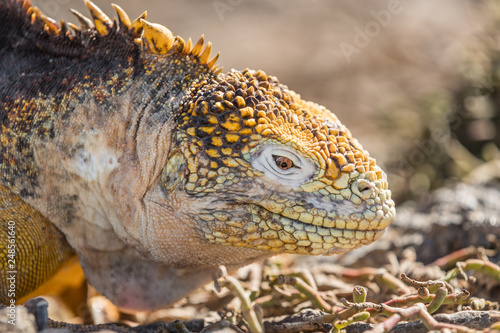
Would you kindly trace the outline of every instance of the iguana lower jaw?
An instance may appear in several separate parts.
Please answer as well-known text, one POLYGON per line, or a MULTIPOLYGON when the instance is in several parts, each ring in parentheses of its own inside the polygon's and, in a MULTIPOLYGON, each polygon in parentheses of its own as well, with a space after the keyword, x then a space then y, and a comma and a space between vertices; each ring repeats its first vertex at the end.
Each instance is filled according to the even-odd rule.
MULTIPOLYGON (((224 208, 215 208, 205 209, 199 214, 198 231, 203 237, 211 243, 239 247, 245 247, 280 253, 323 255, 330 255, 344 253, 364 245, 368 245, 382 236, 386 227, 391 223, 395 213, 394 206, 390 199, 383 203, 370 205, 366 203, 355 204, 347 199, 327 203, 330 209, 315 208, 311 202, 320 202, 317 197, 297 196, 292 199, 286 197, 279 193, 274 193, 270 195, 261 195, 258 199, 252 198, 253 203, 240 203, 230 204, 224 208)), ((381 191, 383 196, 391 195, 386 191, 381 191)))

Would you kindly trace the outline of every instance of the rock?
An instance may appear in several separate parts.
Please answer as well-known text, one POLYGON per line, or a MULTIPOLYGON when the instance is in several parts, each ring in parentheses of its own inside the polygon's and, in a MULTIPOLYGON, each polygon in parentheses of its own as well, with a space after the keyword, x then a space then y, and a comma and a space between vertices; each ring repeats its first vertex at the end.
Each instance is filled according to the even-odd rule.
POLYGON ((14 307, 4 307, 0 309, 0 332, 23 333, 36 333, 37 331, 35 321, 35 317, 31 314, 28 311, 25 307, 21 306, 16 306, 14 307))

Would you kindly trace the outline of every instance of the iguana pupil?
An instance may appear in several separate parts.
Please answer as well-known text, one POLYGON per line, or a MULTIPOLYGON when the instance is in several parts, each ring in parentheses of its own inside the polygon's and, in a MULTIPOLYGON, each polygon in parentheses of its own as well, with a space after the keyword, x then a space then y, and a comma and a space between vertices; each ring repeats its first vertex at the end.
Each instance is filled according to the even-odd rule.
POLYGON ((293 161, 286 157, 282 156, 278 156, 275 160, 276 163, 279 168, 285 170, 292 168, 294 166, 293 161))

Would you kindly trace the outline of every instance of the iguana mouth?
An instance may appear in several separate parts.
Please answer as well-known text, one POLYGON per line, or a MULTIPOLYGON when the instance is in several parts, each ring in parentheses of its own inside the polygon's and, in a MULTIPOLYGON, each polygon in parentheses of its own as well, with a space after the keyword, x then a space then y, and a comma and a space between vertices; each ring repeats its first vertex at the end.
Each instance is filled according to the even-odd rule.
POLYGON ((371 243, 381 237, 387 225, 391 223, 395 214, 394 203, 390 200, 384 205, 379 205, 381 213, 365 214, 352 214, 344 219, 336 213, 315 209, 308 210, 295 202, 288 202, 288 206, 283 202, 278 202, 265 199, 256 204, 246 205, 246 214, 242 217, 236 217, 226 212, 216 211, 198 216, 204 221, 200 227, 200 232, 204 238, 213 243, 239 247, 249 247, 266 251, 299 254, 328 255, 342 253, 371 243), (371 220, 366 219, 373 216, 371 220))
POLYGON ((357 230, 361 231, 366 230, 380 230, 384 229, 392 222, 394 202, 391 200, 377 204, 372 204, 356 205, 347 200, 339 202, 333 202, 329 203, 331 209, 320 209, 304 202, 298 203, 292 200, 286 200, 276 201, 268 199, 263 199, 258 202, 258 206, 265 209, 271 213, 280 215, 285 218, 304 223, 306 225, 311 225, 342 230, 357 230), (348 214, 342 212, 342 207, 345 211, 347 205, 351 206, 348 214))

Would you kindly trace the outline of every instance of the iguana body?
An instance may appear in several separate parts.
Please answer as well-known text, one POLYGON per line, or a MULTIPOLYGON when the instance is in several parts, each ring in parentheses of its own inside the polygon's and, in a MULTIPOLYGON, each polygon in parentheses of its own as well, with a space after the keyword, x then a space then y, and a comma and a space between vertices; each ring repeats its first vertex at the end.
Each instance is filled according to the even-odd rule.
POLYGON ((70 35, 65 24, 58 25, 42 14, 27 1, 0 0, 0 189, 1 252, 2 258, 1 302, 10 302, 6 280, 10 220, 16 223, 16 243, 17 297, 33 289, 75 251, 90 283, 119 306, 130 309, 146 309, 168 305, 209 280, 211 271, 219 265, 237 267, 278 252, 327 255, 345 252, 374 241, 393 220, 395 212, 384 174, 335 116, 323 107, 303 100, 272 77, 260 71, 232 71, 223 75, 215 67, 216 57, 209 61, 210 43, 204 48, 203 38, 194 46, 173 35, 164 27, 144 21, 145 15, 133 22, 116 6, 119 17, 114 23, 88 1, 93 21, 80 17, 83 26, 70 35))

